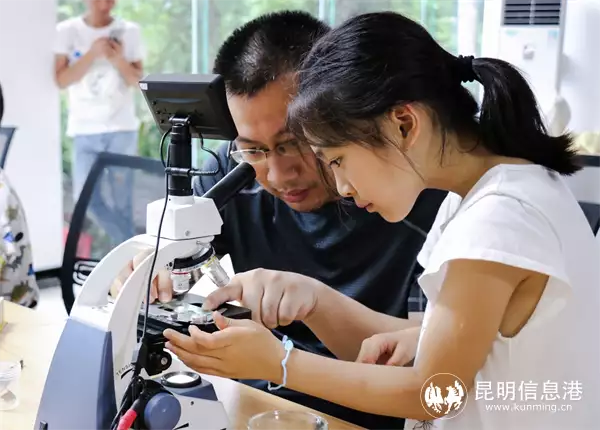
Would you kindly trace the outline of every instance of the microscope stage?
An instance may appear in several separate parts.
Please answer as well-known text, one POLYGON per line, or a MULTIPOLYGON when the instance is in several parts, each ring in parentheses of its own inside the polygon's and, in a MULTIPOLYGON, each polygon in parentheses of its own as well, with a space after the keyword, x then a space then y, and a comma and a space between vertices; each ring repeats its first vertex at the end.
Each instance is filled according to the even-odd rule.
MULTIPOLYGON (((168 328, 172 329, 184 334, 189 334, 188 328, 191 323, 203 331, 211 333, 218 330, 216 326, 212 321, 212 312, 205 311, 201 309, 204 298, 193 294, 187 294, 182 298, 176 299, 167 303, 159 303, 151 304, 148 312, 147 335, 151 343, 160 343, 165 342, 163 331, 168 328)), ((218 311, 228 318, 237 319, 251 319, 251 311, 245 308, 225 303, 218 308, 218 311)), ((143 304, 139 311, 138 322, 138 341, 143 331, 145 308, 143 304)))

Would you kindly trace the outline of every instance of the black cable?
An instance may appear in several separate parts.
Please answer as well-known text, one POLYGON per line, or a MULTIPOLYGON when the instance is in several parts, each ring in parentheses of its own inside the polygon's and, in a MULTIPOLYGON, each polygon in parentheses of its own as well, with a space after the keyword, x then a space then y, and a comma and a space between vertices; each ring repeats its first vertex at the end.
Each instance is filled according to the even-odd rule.
POLYGON ((213 151, 209 149, 204 147, 204 141, 203 137, 201 133, 199 133, 200 141, 200 145, 202 150, 210 154, 214 157, 217 162, 217 170, 214 171, 202 172, 195 173, 199 176, 214 176, 218 174, 219 172, 223 172, 224 173, 220 160, 217 154, 213 151))
MULTIPOLYGON (((168 179, 169 175, 165 174, 165 200, 158 228, 157 237, 154 254, 149 273, 146 295, 143 330, 139 343, 141 346, 146 339, 147 331, 147 326, 150 302, 150 297, 153 277, 152 276, 155 267, 159 249, 161 231, 169 199, 168 186, 169 182, 168 179)), ((125 391, 119 409, 112 422, 110 429, 114 430, 118 424, 119 420, 130 403, 133 404, 134 399, 137 397, 135 392, 136 388, 136 383, 140 376, 136 374, 137 364, 136 363, 132 377, 125 391), (131 389, 131 396, 128 395, 131 389)), ((217 168, 215 171, 201 172, 196 173, 202 175, 213 176, 222 171, 221 163, 217 154, 211 150, 204 147, 203 135, 199 134, 201 142, 201 149, 211 154, 217 160, 217 168)), ((161 136, 160 151, 161 161, 165 169, 169 166, 170 156, 168 151, 166 163, 164 159, 164 143, 171 130, 170 129, 161 136)))
MULTIPOLYGON (((169 198, 168 191, 168 175, 165 175, 165 204, 164 204, 160 220, 157 235, 157 239, 152 263, 150 268, 147 287, 146 296, 143 329, 139 344, 143 344, 147 334, 147 324, 149 311, 151 287, 152 287, 152 275, 155 266, 159 248, 161 230, 169 198)), ((131 400, 136 397, 135 394, 135 383, 138 379, 135 369, 131 380, 124 393, 119 410, 115 416, 111 425, 111 430, 115 429, 123 413, 127 408, 129 403, 133 403, 133 401, 129 402, 127 401, 129 392, 131 389, 131 400)), ((161 157, 162 155, 162 144, 169 132, 166 132, 161 140, 161 157)), ((167 165, 168 165, 170 158, 168 153, 167 156, 167 165)))
MULTIPOLYGON (((169 175, 165 175, 165 200, 159 223, 157 234, 157 238, 153 258, 149 272, 146 296, 144 316, 144 323, 141 337, 139 343, 140 347, 140 351, 144 351, 144 344, 147 334, 147 326, 150 302, 151 289, 152 287, 153 274, 158 254, 162 227, 169 199, 168 186, 168 179, 169 175)), ((136 388, 135 384, 131 386, 132 394, 132 404, 139 395, 140 393, 135 391, 137 387, 136 388)), ((140 366, 135 362, 134 373, 132 379, 137 379, 140 375, 136 372, 141 371, 140 366)), ((167 153, 166 165, 169 166, 170 157, 169 153, 167 153)), ((136 360, 140 359, 139 354, 136 360)))
MULTIPOLYGON (((131 394, 130 403, 128 409, 129 409, 134 405, 135 401, 139 399, 145 387, 143 377, 137 376, 134 378, 140 382, 140 384, 133 384, 131 387, 131 394)), ((139 423, 136 418, 132 426, 134 430, 139 430, 139 423)))
POLYGON ((160 143, 160 158, 164 168, 168 167, 167 166, 166 162, 165 164, 164 153, 164 143, 166 139, 166 138, 170 133, 172 129, 173 128, 169 128, 169 130, 162 135, 160 143))
MULTIPOLYGON (((168 189, 168 175, 165 175, 165 201, 162 212, 158 228, 156 244, 153 259, 150 270, 150 274, 148 278, 148 282, 146 294, 146 298, 144 318, 144 322, 142 334, 140 341, 140 345, 145 340, 147 332, 147 325, 150 301, 150 297, 152 284, 152 275, 155 266, 159 248, 160 238, 162 227, 163 222, 169 198, 168 189)), ((167 154, 167 160, 166 162, 168 166, 170 158, 169 154, 167 154)))
POLYGON ((204 140, 202 134, 198 132, 201 150, 202 150, 210 154, 217 161, 217 169, 210 171, 204 171, 197 169, 174 168, 168 167, 164 159, 164 143, 166 138, 170 133, 172 129, 171 128, 163 134, 160 144, 160 151, 161 161, 168 174, 191 177, 196 176, 215 176, 224 171, 220 158, 214 151, 204 146, 204 140))
POLYGON ((215 152, 208 148, 204 147, 204 143, 202 135, 199 133, 201 144, 201 150, 205 151, 215 158, 218 167, 214 170, 208 171, 203 171, 198 169, 192 168, 187 168, 167 167, 166 170, 168 174, 176 176, 183 176, 191 178, 195 176, 215 176, 222 172, 225 174, 221 161, 219 157, 215 152))
POLYGON ((124 401, 123 401, 119 410, 115 416, 111 424, 110 429, 110 430, 114 430, 117 428, 119 420, 120 420, 123 414, 128 408, 128 402, 124 401))
POLYGON ((128 395, 129 391, 133 388, 133 384, 136 378, 132 378, 126 388, 118 411, 113 420, 110 427, 110 430, 115 430, 121 417, 125 411, 128 407, 130 397, 128 395))

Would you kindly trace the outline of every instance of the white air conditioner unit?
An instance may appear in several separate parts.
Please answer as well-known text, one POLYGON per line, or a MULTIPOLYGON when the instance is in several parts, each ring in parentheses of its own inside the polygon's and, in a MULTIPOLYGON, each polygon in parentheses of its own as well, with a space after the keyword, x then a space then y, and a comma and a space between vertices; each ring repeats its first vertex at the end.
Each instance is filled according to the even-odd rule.
POLYGON ((565 22, 566 0, 485 0, 482 48, 482 55, 502 59, 516 66, 524 75, 533 89, 541 109, 546 114, 549 127, 555 129, 564 129, 569 121, 569 108, 560 96, 560 82, 565 22))

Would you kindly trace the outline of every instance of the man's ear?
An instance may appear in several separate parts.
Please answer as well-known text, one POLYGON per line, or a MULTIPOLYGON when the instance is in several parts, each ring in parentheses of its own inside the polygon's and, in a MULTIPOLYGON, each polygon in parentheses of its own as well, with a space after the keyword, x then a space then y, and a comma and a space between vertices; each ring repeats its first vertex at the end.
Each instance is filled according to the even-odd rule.
POLYGON ((408 150, 415 141, 418 127, 418 122, 416 113, 411 105, 400 105, 392 109, 389 114, 389 118, 399 138, 398 140, 401 145, 401 150, 408 150))

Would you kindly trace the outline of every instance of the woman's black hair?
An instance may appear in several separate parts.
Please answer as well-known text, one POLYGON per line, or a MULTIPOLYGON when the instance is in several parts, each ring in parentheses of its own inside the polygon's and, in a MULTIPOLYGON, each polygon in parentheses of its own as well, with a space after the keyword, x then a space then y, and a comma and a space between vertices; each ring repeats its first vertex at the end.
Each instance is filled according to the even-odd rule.
POLYGON ((443 49, 421 25, 402 15, 390 12, 359 14, 319 39, 304 61, 298 74, 298 94, 289 107, 288 119, 291 130, 314 145, 327 147, 344 145, 348 142, 359 142, 368 146, 382 146, 386 140, 381 133, 379 118, 396 106, 416 102, 428 108, 445 137, 449 131, 460 137, 470 136, 493 154, 525 159, 563 174, 571 174, 580 169, 575 160, 571 137, 567 134, 555 137, 548 135, 534 95, 527 82, 515 67, 502 60, 490 58, 456 57, 443 49), (480 110, 474 97, 461 83, 477 81, 483 85, 484 94, 480 110))

